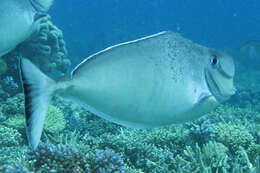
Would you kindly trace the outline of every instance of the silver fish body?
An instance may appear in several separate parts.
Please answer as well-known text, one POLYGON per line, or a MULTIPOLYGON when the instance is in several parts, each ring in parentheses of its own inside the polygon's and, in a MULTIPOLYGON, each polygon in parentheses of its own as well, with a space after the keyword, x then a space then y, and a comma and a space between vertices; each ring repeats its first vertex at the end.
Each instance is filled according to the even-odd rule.
MULTIPOLYGON (((130 42, 125 43, 109 48, 90 57, 83 62, 73 71, 68 85, 72 87, 65 91, 66 95, 70 95, 85 106, 92 112, 108 120, 124 125, 138 128, 159 126, 164 125, 192 120, 210 110, 218 104, 219 99, 226 99, 224 95, 216 98, 208 86, 210 81, 207 81, 207 74, 213 74, 210 71, 212 58, 217 55, 219 59, 226 56, 230 61, 230 68, 233 68, 232 59, 226 55, 219 53, 214 50, 201 46, 190 41, 173 32, 163 32, 158 34, 130 42)), ((231 71, 231 78, 223 76, 226 83, 222 85, 228 84, 228 92, 232 93, 233 85, 232 81, 233 71, 231 71)))
POLYGON ((51 96, 53 92, 57 92, 64 96, 82 104, 86 109, 99 116, 113 122, 130 127, 139 128, 153 127, 188 121, 196 118, 215 108, 219 103, 228 99, 234 92, 233 82, 234 70, 234 64, 231 57, 223 53, 197 44, 173 32, 162 32, 157 34, 117 45, 108 48, 91 56, 78 65, 73 71, 67 80, 63 79, 55 82, 43 74, 27 60, 22 60, 21 65, 21 73, 25 84, 24 87, 28 102, 27 121, 27 134, 32 147, 37 146, 41 132, 39 132, 39 124, 43 120, 33 112, 42 112, 49 106, 43 105, 36 106, 41 98, 43 103, 48 104, 51 96), (41 85, 36 83, 41 81, 41 85), (38 91, 34 88, 40 88, 38 91))
POLYGON ((36 20, 35 17, 40 11, 38 10, 34 4, 38 4, 46 8, 46 11, 48 9, 51 4, 51 0, 2 0, 0 3, 0 38, 0 57, 14 49, 17 45, 29 38, 32 34, 32 33, 36 31, 37 28, 39 23, 39 19, 36 20))

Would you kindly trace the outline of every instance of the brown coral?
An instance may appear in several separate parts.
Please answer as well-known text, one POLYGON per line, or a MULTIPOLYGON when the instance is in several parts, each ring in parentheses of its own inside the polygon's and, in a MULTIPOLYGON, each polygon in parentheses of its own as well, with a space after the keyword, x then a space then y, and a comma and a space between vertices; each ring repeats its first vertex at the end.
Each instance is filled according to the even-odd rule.
POLYGON ((50 19, 50 16, 46 16, 41 19, 41 20, 40 24, 35 34, 28 40, 20 45, 18 50, 22 53, 23 56, 29 59, 39 67, 42 71, 47 72, 58 71, 62 73, 66 73, 67 70, 70 65, 70 61, 67 57, 67 52, 65 42, 63 38, 63 34, 62 31, 53 24, 50 19))

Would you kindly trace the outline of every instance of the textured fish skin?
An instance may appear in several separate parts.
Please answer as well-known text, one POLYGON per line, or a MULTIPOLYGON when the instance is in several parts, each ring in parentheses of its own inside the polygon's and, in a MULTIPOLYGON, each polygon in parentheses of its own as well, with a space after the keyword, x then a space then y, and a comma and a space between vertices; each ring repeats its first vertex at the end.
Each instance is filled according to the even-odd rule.
POLYGON ((141 128, 159 126, 192 120, 202 115, 216 106, 218 102, 209 89, 205 76, 205 71, 209 66, 212 55, 220 52, 196 44, 189 40, 184 38, 178 34, 171 32, 162 32, 162 33, 111 47, 92 56, 84 61, 72 72, 71 77, 70 86, 66 93, 84 105, 87 109, 100 116, 108 120, 127 126, 141 128))
POLYGON ((63 96, 81 104, 89 111, 101 117, 113 122, 129 127, 140 128, 155 127, 192 120, 215 108, 219 103, 226 100, 234 93, 233 80, 235 70, 233 61, 231 57, 221 52, 197 44, 173 32, 162 32, 157 34, 110 47, 89 57, 77 66, 68 77, 63 77, 55 81, 46 76, 34 65, 28 59, 21 59, 20 68, 25 97, 26 126, 26 132, 29 144, 34 149, 36 149, 41 137, 42 130, 45 117, 51 97, 54 93, 58 93, 63 96))
MULTIPOLYGON (((38 2, 37 0, 33 1, 27 0, 2 0, 0 3, 0 57, 12 50, 19 44, 27 39, 35 32, 37 28, 39 23, 37 22, 40 20, 34 21, 34 17, 38 12, 33 6, 34 3, 38 2)), ((43 6, 47 4, 43 4, 45 3, 49 3, 50 4, 49 0, 40 0, 40 2, 43 6)))

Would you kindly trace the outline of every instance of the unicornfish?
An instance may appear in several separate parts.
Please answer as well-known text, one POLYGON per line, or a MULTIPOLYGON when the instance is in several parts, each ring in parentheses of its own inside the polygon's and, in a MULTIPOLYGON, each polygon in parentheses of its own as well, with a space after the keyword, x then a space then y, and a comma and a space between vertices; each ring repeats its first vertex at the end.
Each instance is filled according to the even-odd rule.
POLYGON ((256 68, 259 69, 260 63, 260 41, 258 40, 250 40, 252 41, 248 41, 241 46, 240 47, 238 52, 241 58, 242 63, 248 66, 251 66, 256 68))
POLYGON ((44 74, 33 64, 27 59, 20 59, 20 72, 23 84, 25 99, 26 129, 27 138, 31 147, 35 149, 39 143, 47 110, 52 96, 56 93, 81 105, 89 111, 105 119, 115 123, 129 127, 138 128, 149 128, 184 122, 196 119, 214 108, 220 103, 227 100, 235 91, 233 84, 235 69, 232 57, 220 51, 199 45, 187 39, 176 33, 170 31, 166 31, 142 38, 112 46, 90 56, 81 62, 69 75, 54 80, 48 77, 44 74))
POLYGON ((45 13, 49 9, 52 4, 53 0, 1 0, 0 5, 0 57, 14 49, 17 45, 26 40, 36 31, 39 27, 40 22, 45 13))

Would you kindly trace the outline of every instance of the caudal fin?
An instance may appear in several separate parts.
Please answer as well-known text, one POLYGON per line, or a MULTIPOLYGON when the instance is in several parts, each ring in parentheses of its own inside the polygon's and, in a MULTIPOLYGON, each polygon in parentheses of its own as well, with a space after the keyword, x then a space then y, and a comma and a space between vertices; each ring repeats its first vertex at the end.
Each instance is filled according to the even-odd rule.
POLYGON ((23 85, 24 92, 25 98, 25 104, 26 126, 26 133, 29 144, 31 148, 35 150, 37 148, 42 132, 45 118, 51 98, 52 94, 55 89, 55 81, 51 79, 44 74, 33 64, 27 59, 21 58, 20 61, 20 73, 23 85))
POLYGON ((31 0, 32 5, 33 5, 36 10, 44 12, 48 11, 52 4, 53 4, 53 0, 31 0))

